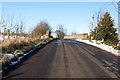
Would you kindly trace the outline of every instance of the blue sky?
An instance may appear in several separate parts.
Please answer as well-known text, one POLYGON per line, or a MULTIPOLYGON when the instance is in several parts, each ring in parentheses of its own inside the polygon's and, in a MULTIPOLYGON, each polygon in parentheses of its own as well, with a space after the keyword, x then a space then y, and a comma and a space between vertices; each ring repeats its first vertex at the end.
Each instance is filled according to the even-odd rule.
POLYGON ((43 20, 47 21, 50 25, 52 27, 53 31, 56 30, 58 25, 61 24, 67 29, 67 33, 69 34, 74 31, 75 31, 80 34, 80 33, 84 33, 89 32, 89 28, 91 20, 92 15, 100 9, 102 9, 103 12, 107 11, 106 10, 110 12, 111 16, 115 19, 116 25, 117 23, 117 12, 113 9, 115 9, 111 2, 4 2, 2 5, 3 9, 3 13, 7 15, 14 15, 14 18, 19 19, 19 18, 24 19, 24 20, 26 24, 26 28, 25 30, 26 32, 30 30, 41 21, 43 20))

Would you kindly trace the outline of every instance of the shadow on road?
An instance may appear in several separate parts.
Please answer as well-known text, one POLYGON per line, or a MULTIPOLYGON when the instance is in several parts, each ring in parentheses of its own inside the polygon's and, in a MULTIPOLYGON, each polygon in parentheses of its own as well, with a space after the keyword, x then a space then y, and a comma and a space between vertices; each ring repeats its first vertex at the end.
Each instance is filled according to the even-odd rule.
POLYGON ((3 79, 6 80, 4 79, 8 80, 6 79, 13 77, 24 74, 22 73, 18 73, 11 75, 3 79))

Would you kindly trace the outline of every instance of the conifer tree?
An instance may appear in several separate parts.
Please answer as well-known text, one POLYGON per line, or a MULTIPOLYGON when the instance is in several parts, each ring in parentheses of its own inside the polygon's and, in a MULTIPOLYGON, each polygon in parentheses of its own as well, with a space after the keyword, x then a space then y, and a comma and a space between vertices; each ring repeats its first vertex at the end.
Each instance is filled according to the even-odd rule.
POLYGON ((96 29, 95 27, 96 37, 95 35, 96 38, 94 39, 100 40, 104 40, 104 42, 109 41, 109 44, 113 44, 111 45, 116 44, 117 44, 117 40, 118 40, 116 31, 118 30, 115 28, 114 27, 114 21, 111 16, 109 12, 105 12, 105 15, 104 13, 103 17, 100 18, 100 20, 97 25, 98 25, 96 29))

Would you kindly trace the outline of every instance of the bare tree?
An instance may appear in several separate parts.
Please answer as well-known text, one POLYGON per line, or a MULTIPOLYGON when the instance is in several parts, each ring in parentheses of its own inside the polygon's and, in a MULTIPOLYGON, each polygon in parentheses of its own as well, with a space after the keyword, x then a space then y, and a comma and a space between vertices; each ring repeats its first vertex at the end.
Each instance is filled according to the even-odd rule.
POLYGON ((119 42, 118 45, 120 45, 120 0, 118 3, 118 38, 119 42))
POLYGON ((4 30, 0 32, 6 33, 5 32, 6 26, 6 21, 7 23, 6 19, 7 20, 5 15, 3 15, 2 17, 1 15, 0 26, 1 30, 4 30))
POLYGON ((47 22, 43 21, 41 22, 33 29, 32 33, 33 37, 38 37, 39 39, 40 35, 46 34, 47 31, 51 31, 51 28, 47 22))
POLYGON ((90 39, 91 40, 95 35, 96 37, 97 29, 96 27, 98 26, 98 23, 100 19, 103 14, 102 13, 102 9, 98 9, 100 10, 98 12, 94 12, 96 13, 92 16, 92 20, 90 28, 89 26, 90 32, 89 40, 90 39))
POLYGON ((74 26, 73 32, 72 30, 71 35, 77 34, 75 27, 74 26))
POLYGON ((113 3, 111 4, 114 6, 114 10, 118 13, 118 28, 117 26, 118 34, 118 38, 119 42, 118 45, 120 45, 120 19, 119 21, 120 15, 120 0, 119 2, 113 3))
POLYGON ((21 37, 25 35, 23 35, 24 32, 25 24, 21 19, 20 24, 20 35, 21 37))
POLYGON ((94 14, 92 17, 92 21, 90 27, 89 26, 90 31, 89 40, 91 41, 93 35, 94 29, 94 14))
POLYGON ((4 30, 0 32, 2 32, 5 37, 6 34, 9 40, 11 35, 11 34, 13 31, 15 27, 14 18, 12 14, 12 16, 10 15, 9 17, 4 14, 4 15, 1 16, 0 22, 0 26, 1 30, 4 30))
POLYGON ((120 2, 116 2, 112 3, 113 6, 115 11, 118 12, 118 6, 120 2))
POLYGON ((58 25, 58 30, 57 28, 56 33, 58 37, 58 38, 63 39, 65 35, 65 30, 63 26, 62 25, 58 25))

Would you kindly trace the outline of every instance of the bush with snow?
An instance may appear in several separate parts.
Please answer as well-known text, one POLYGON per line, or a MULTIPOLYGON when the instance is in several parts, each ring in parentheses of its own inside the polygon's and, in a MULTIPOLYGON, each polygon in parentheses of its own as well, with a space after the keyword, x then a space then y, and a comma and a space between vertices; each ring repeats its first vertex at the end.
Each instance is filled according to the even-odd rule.
POLYGON ((18 57, 22 56, 23 53, 19 50, 15 50, 17 51, 14 51, 13 55, 14 53, 14 56, 18 57))
POLYGON ((2 63, 3 67, 11 63, 9 62, 16 57, 12 54, 4 54, 4 55, 1 61, 2 61, 2 63))

